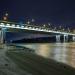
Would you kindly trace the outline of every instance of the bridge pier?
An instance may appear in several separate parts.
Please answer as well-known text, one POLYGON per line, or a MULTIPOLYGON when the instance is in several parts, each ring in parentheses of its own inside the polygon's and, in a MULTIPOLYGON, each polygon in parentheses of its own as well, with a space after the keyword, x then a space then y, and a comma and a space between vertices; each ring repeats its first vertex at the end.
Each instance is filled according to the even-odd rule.
POLYGON ((73 36, 72 39, 75 43, 75 36, 73 36))
POLYGON ((56 42, 68 42, 69 40, 69 36, 67 35, 56 35, 56 42))
POLYGON ((64 42, 68 42, 69 38, 68 40, 68 35, 64 35, 63 38, 64 36, 63 41, 64 42))
POLYGON ((2 39, 1 33, 2 35, 1 29, 0 31, 0 44, 1 42, 1 37, 2 39))
POLYGON ((0 35, 0 43, 4 43, 5 41, 6 32, 6 28, 1 28, 0 35))
POLYGON ((56 42, 60 42, 60 35, 56 35, 56 42))
POLYGON ((75 36, 71 35, 64 35, 64 42, 70 42, 75 41, 75 36))

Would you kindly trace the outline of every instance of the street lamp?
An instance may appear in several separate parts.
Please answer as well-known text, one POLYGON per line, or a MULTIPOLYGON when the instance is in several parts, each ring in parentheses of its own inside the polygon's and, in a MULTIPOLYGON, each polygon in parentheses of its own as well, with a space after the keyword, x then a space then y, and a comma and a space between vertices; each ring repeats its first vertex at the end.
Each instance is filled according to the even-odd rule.
POLYGON ((30 24, 30 21, 28 21, 27 24, 30 24))
POLYGON ((6 21, 7 21, 8 17, 8 13, 5 13, 4 17, 3 15, 3 20, 6 21))
POLYGON ((52 26, 50 25, 52 24, 48 23, 49 26, 52 26))
POLYGON ((45 23, 43 26, 44 27, 46 27, 45 23))

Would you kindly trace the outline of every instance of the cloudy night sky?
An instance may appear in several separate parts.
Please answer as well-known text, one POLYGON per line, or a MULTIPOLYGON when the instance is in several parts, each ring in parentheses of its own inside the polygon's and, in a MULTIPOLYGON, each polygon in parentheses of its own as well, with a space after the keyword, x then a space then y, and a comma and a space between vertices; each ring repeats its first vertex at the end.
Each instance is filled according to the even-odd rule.
POLYGON ((55 24, 62 24, 71 25, 75 27, 75 1, 73 0, 74 1, 70 0, 0 0, 0 17, 2 17, 2 15, 6 12, 10 13, 9 14, 9 16, 10 20, 15 21, 20 21, 18 22, 22 21, 25 22, 28 20, 26 19, 30 19, 34 18, 36 23, 45 23, 49 22, 55 24))

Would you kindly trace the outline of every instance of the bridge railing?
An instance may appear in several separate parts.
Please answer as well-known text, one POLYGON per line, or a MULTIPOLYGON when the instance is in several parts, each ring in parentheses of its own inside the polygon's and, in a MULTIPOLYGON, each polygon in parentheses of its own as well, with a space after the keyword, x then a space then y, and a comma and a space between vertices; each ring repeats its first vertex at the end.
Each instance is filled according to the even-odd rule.
POLYGON ((49 32, 58 33, 62 34, 60 33, 65 34, 69 34, 67 33, 71 34, 75 34, 73 32, 69 32, 64 30, 58 30, 49 28, 45 27, 47 28, 44 27, 31 25, 26 24, 22 24, 10 22, 6 22, 2 21, 4 22, 0 22, 0 27, 13 28, 26 29, 33 30, 42 31, 49 32))

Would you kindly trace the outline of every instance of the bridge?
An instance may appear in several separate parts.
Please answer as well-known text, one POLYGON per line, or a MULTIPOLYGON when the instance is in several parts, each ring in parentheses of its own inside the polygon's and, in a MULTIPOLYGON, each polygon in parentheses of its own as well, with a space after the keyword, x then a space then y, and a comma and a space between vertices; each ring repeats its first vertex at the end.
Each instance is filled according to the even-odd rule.
POLYGON ((8 28, 9 29, 14 29, 18 30, 16 29, 21 30, 25 30, 25 32, 36 32, 36 34, 39 33, 43 34, 47 34, 51 36, 55 35, 54 36, 56 37, 56 41, 59 42, 60 40, 61 35, 62 36, 65 38, 63 40, 65 41, 69 39, 69 36, 71 36, 72 41, 75 41, 75 33, 66 31, 55 30, 50 28, 39 26, 27 24, 22 24, 11 22, 4 21, 0 21, 0 31, 1 29, 0 36, 0 42, 3 43, 5 34, 8 28))

